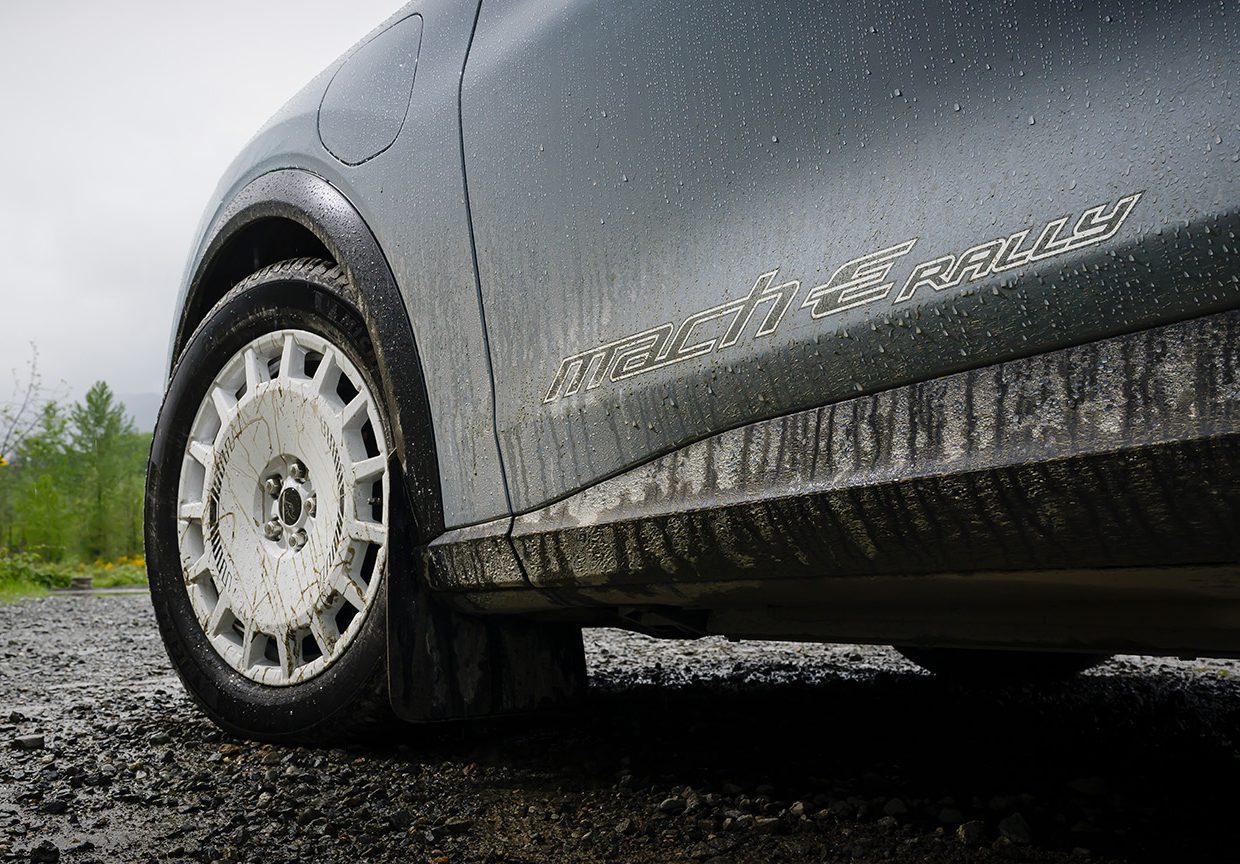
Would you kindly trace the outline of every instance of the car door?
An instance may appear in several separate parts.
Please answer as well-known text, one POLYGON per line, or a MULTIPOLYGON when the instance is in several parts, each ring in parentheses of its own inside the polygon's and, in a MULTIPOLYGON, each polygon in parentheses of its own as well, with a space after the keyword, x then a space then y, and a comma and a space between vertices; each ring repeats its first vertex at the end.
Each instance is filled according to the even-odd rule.
POLYGON ((497 430, 515 510, 537 507, 685 443, 735 426, 889 387, 1224 308, 1240 298, 1219 246, 1236 226, 1235 53, 1227 42, 1237 16, 1221 4, 1022 4, 731 2, 712 0, 484 0, 461 87, 462 134, 479 278, 494 370, 497 430))

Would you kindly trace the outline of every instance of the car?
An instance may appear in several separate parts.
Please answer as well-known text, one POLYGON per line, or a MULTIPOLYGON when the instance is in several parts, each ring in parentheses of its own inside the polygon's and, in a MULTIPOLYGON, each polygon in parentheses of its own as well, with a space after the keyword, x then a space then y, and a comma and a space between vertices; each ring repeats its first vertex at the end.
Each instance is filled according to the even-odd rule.
POLYGON ((178 299, 167 386, 150 456, 145 531, 152 601, 171 662, 205 713, 229 733, 278 742, 334 743, 416 724, 539 712, 568 705, 584 686, 583 627, 620 627, 659 637, 810 640, 893 645, 938 675, 984 683, 1069 676, 1115 653, 1240 656, 1240 240, 1237 11, 1221 3, 861 4, 424 0, 403 8, 297 94, 248 144, 222 179, 200 227, 178 299))

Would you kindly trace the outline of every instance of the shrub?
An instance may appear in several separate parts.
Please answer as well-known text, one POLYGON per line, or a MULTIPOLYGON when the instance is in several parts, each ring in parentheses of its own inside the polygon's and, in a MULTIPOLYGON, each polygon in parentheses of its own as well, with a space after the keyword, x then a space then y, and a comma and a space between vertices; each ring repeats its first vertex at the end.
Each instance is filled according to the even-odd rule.
POLYGON ((44 561, 37 553, 30 551, 13 551, 0 547, 0 582, 36 585, 44 588, 65 587, 69 584, 69 573, 63 567, 44 561))

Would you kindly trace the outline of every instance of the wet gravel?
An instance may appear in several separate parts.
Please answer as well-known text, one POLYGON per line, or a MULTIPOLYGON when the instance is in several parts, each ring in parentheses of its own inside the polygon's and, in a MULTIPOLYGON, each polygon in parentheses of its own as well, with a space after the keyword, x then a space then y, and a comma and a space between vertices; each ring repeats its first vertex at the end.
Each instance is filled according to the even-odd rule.
POLYGON ((282 749, 233 740, 200 717, 167 664, 145 596, 59 596, 0 608, 0 861, 68 861, 742 862, 1233 861, 1240 859, 1240 663, 1119 658, 1069 684, 968 689, 942 684, 883 648, 722 641, 663 642, 614 631, 587 632, 592 690, 574 714, 468 730, 410 730, 404 742, 342 750, 282 749))

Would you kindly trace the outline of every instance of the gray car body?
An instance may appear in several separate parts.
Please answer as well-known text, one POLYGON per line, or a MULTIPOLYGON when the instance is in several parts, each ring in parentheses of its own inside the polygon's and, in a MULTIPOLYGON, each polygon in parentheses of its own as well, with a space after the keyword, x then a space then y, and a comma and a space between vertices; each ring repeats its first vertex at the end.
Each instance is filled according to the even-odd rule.
POLYGON ((1109 585, 1137 586, 1140 602, 1182 589, 1204 606, 1231 592, 1232 467, 1231 310, 1240 307, 1240 124, 1236 107, 1238 15, 1226 5, 1114 3, 1082 8, 1047 2, 983 7, 936 4, 468 2, 411 3, 306 87, 247 146, 220 183, 187 270, 173 346, 182 344, 204 305, 200 278, 236 202, 265 179, 300 172, 340 193, 372 235, 396 283, 413 332, 429 410, 442 513, 430 534, 431 583, 467 609, 554 615, 595 608, 649 630, 959 643, 1133 646, 1159 650, 1240 649, 1193 635, 1193 615, 1160 640, 1092 620, 1009 632, 942 580, 973 573, 987 602, 1009 603, 1036 582, 1067 603, 1109 585), (1028 232, 1026 248, 1059 218, 1069 232, 1090 209, 1124 215, 1101 240, 896 302, 914 266, 1028 232), (1101 518, 1072 485, 1043 497, 1049 469, 1067 466, 1069 478, 1134 478, 1133 454, 1157 451, 1188 484, 1135 488, 1138 521, 1101 518), (763 277, 795 288, 777 321, 762 308, 726 347, 727 313, 703 314, 744 298, 763 277), (852 286, 859 301, 823 315, 848 263, 886 249, 890 268, 852 286), (696 314, 709 350, 655 363, 696 314), (929 590, 946 599, 940 617, 873 611, 878 596, 924 607, 929 590), (824 588, 833 576, 866 576, 866 599, 824 588), (598 386, 556 384, 574 354, 598 386), (1182 525, 1157 516, 1173 498, 1201 514, 1182 525), (938 589, 893 587, 881 580, 921 573, 938 589), (1215 441, 1209 462, 1176 450, 1215 441), (1150 340, 1187 351, 1173 364, 1150 340), (1110 583, 1096 577, 1104 567, 1128 568, 1110 583), (1001 473, 1010 489, 979 488, 1001 473))

